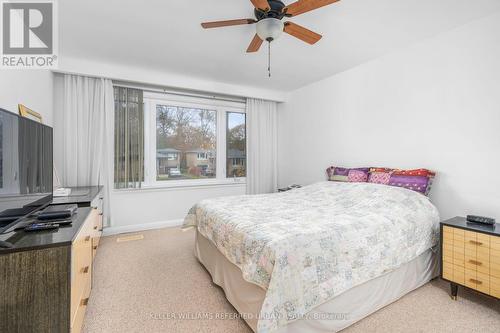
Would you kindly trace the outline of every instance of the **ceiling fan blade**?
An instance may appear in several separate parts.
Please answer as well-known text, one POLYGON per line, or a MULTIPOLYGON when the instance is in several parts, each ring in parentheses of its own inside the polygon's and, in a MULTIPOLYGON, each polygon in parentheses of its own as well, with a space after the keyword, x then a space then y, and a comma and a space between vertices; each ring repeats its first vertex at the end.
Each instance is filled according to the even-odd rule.
POLYGON ((256 33, 250 44, 247 50, 247 53, 257 52, 260 48, 263 42, 263 41, 256 33))
POLYGON ((319 41, 322 37, 322 36, 314 32, 294 23, 290 22, 285 22, 285 24, 284 31, 289 34, 303 41, 312 45, 319 41))
POLYGON ((207 29, 209 28, 213 28, 230 26, 241 25, 252 24, 256 23, 256 20, 252 19, 238 19, 236 20, 217 21, 213 22, 206 22, 201 24, 203 28, 207 29))
POLYGON ((270 8, 269 4, 267 0, 250 0, 254 6, 256 8, 261 10, 266 11, 270 10, 270 8))
POLYGON ((282 11, 286 11, 286 14, 293 17, 322 7, 339 1, 341 0, 299 0, 285 7, 282 11))

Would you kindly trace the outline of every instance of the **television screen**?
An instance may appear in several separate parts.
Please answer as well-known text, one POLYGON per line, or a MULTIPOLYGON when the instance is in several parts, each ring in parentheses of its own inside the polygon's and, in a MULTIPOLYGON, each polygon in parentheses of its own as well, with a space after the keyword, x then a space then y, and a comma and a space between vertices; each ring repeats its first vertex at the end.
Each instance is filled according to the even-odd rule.
POLYGON ((0 108, 0 233, 5 231, 18 220, 47 205, 52 200, 53 182, 53 138, 52 128, 32 120, 17 115, 0 108))

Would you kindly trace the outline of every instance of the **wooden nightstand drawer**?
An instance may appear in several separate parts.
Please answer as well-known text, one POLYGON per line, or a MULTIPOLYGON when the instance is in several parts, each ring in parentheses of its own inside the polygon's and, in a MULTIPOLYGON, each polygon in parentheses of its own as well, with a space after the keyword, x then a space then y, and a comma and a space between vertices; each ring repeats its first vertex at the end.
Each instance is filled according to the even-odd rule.
POLYGON ((490 248, 494 250, 500 251, 500 237, 490 236, 490 248))
POLYGON ((452 264, 453 262, 453 253, 452 249, 447 249, 443 248, 443 261, 452 264))
POLYGON ((490 275, 500 278, 500 251, 496 251, 498 250, 491 249, 490 252, 490 275))
POLYGON ((483 293, 496 297, 500 297, 500 234, 496 228, 492 228, 491 234, 482 226, 467 223, 464 218, 454 218, 442 223, 442 277, 452 283, 452 296, 456 298, 457 288, 457 284, 465 286, 483 293))
POLYGON ((453 280, 453 266, 452 264, 447 262, 443 262, 443 272, 442 270, 443 278, 444 278, 448 280, 453 280))
POLYGON ((453 228, 449 227, 444 227, 443 230, 443 239, 444 243, 448 243, 452 245, 453 241, 453 228))
POLYGON ((464 267, 458 266, 453 266, 453 281, 463 285, 465 284, 465 271, 464 267))
POLYGON ((478 272, 477 273, 476 280, 478 281, 477 286, 475 289, 483 293, 488 294, 490 293, 490 278, 489 274, 485 274, 478 272))
POLYGON ((465 272, 465 286, 479 291, 488 294, 490 290, 489 284, 490 282, 490 278, 488 274, 483 274, 476 271, 466 269, 465 272))
POLYGON ((497 294, 496 298, 497 297, 500 297, 497 295, 500 295, 500 278, 496 277, 490 276, 490 292, 494 297, 495 295, 493 294, 497 294))

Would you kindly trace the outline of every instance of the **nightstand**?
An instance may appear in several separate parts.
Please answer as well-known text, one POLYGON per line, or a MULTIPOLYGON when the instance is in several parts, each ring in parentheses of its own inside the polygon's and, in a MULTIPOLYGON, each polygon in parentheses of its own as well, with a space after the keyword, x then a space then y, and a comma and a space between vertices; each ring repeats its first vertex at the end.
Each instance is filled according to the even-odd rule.
POLYGON ((450 282, 451 288, 451 298, 457 299, 458 286, 463 286, 500 299, 500 225, 490 226, 472 223, 467 223, 466 219, 462 217, 456 217, 451 219, 441 222, 440 226, 441 234, 441 278, 450 282))

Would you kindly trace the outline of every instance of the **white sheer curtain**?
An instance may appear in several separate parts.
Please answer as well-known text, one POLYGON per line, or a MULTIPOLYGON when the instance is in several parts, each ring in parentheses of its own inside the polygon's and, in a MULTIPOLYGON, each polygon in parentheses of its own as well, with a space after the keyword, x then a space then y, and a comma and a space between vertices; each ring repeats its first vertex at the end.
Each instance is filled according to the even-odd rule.
POLYGON ((61 127, 59 136, 63 142, 56 142, 56 145, 62 145, 60 163, 63 170, 59 170, 63 187, 104 185, 104 224, 109 226, 110 216, 110 192, 113 187, 114 128, 114 94, 112 81, 108 79, 87 77, 65 74, 63 78, 62 92, 58 92, 62 99, 61 108, 59 114, 61 127))
POLYGON ((277 185, 277 103, 258 99, 247 99, 247 107, 246 111, 247 119, 247 193, 252 194, 271 193, 276 191, 277 185))

